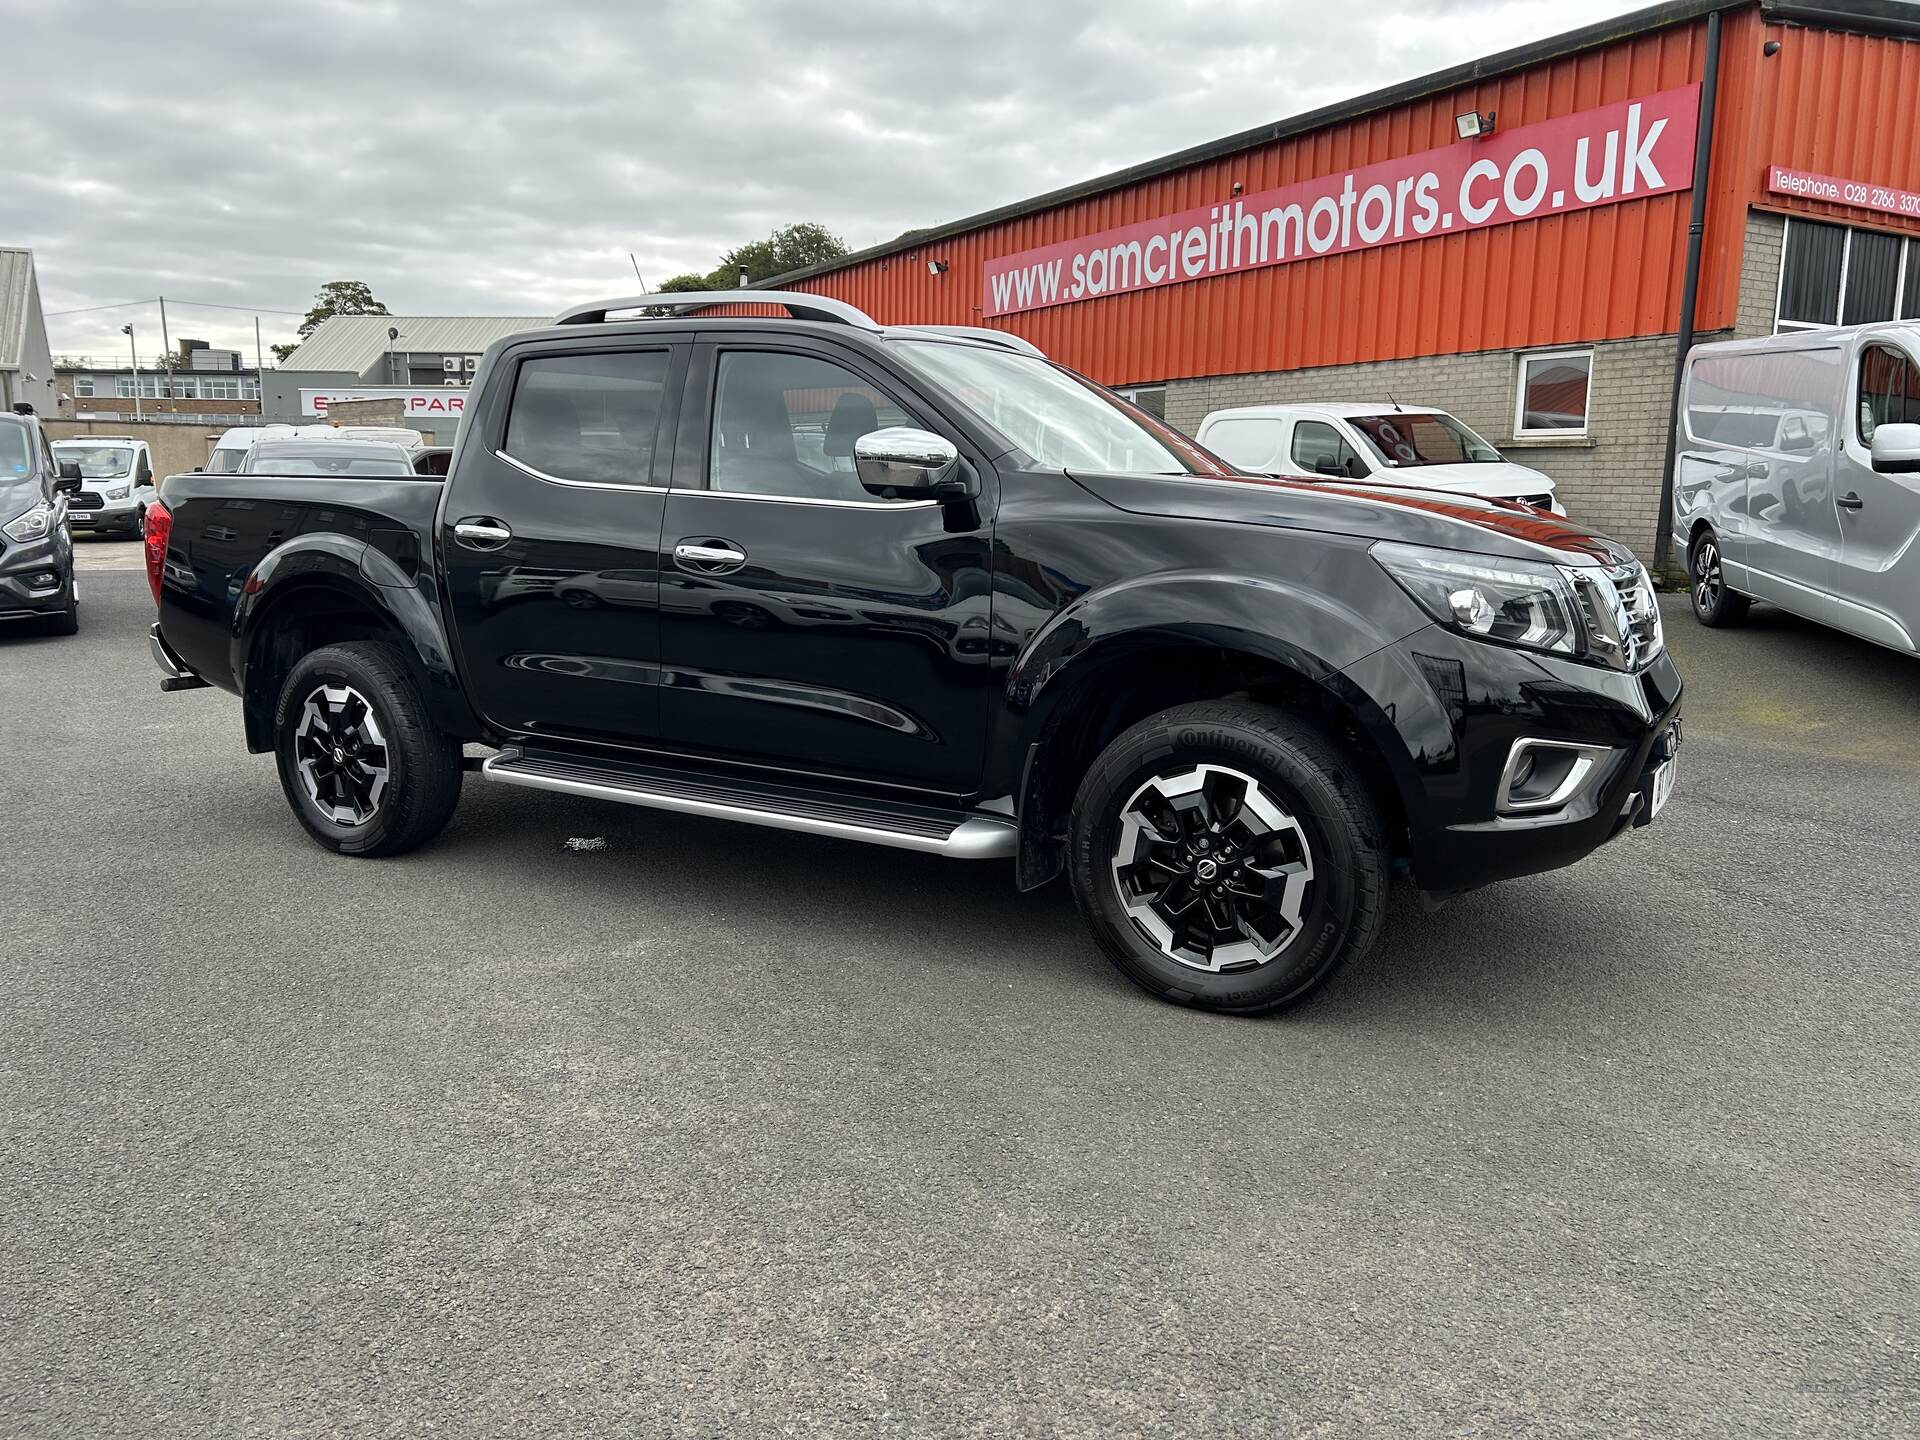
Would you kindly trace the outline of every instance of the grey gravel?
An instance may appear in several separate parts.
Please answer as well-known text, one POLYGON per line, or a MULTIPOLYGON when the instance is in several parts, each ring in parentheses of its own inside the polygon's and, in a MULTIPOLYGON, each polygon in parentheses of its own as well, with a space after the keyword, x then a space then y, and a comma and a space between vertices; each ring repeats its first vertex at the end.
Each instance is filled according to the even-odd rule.
POLYGON ((1920 666, 1764 611, 1747 632, 1707 633, 1670 610, 1671 635, 1692 683, 1682 781, 1666 816, 1569 871, 1481 891, 1431 913, 1400 895, 1381 946, 1305 1012, 1265 1022, 1219 1020, 1154 1003, 1107 969, 1059 889, 1019 897, 1007 872, 478 784, 439 844, 394 862, 342 861, 311 846, 284 808, 269 759, 244 754, 237 703, 217 691, 161 696, 143 642, 152 607, 140 574, 90 568, 77 639, 0 634, 0 1127, 0 1431, 8 1435, 1305 1435, 1885 1436, 1920 1434, 1920 1144, 1916 1144, 1920 666))

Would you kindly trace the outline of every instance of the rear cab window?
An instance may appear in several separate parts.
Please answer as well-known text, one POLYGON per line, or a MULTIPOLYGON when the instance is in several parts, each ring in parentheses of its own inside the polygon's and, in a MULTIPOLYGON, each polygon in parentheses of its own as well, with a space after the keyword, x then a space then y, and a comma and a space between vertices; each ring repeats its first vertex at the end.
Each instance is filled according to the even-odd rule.
POLYGON ((542 479, 589 485, 644 486, 665 483, 654 476, 671 351, 661 348, 529 357, 518 365, 501 455, 542 479))

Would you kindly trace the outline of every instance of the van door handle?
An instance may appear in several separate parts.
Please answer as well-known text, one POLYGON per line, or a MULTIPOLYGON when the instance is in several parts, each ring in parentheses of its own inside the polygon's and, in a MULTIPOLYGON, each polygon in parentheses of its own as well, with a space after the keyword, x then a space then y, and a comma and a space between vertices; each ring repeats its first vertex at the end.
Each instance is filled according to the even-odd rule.
POLYGON ((453 527, 456 537, 473 549, 494 549, 502 546, 512 539, 512 530, 502 522, 490 517, 466 517, 457 521, 453 527))
POLYGON ((1854 492, 1850 492, 1845 496, 1837 499, 1835 503, 1840 508, 1851 511, 1858 511, 1864 508, 1864 501, 1854 492))

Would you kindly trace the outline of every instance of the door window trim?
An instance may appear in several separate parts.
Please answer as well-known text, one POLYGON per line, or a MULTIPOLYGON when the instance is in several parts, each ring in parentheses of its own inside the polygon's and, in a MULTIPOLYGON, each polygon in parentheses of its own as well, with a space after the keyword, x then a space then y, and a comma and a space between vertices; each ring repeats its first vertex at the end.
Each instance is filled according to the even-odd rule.
POLYGON ((788 336, 755 337, 722 334, 703 336, 687 383, 686 398, 698 397, 698 405, 682 404, 680 439, 675 452, 698 456, 693 468, 699 484, 680 485, 677 469, 672 475, 674 490, 730 500, 834 508, 907 512, 939 507, 940 500, 866 500, 762 494, 716 489, 710 484, 713 423, 721 357, 729 352, 784 353, 835 365, 864 381, 899 406, 922 429, 932 429, 924 419, 925 407, 916 395, 909 404, 900 397, 901 386, 877 377, 855 357, 836 348, 792 343, 788 336), (695 442, 691 448, 682 449, 689 437, 695 442), (686 431, 696 423, 698 427, 690 437, 686 431))

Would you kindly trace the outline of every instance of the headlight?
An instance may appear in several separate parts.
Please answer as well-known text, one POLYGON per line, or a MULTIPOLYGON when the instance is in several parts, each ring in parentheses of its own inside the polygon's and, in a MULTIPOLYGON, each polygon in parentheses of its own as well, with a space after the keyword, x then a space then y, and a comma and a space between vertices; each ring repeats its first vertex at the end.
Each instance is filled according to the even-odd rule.
POLYGON ((1 528, 8 537, 19 543, 27 543, 45 538, 53 525, 54 509, 42 501, 1 528))
POLYGON ((1658 654, 1664 642, 1657 604, 1644 568, 1634 561, 1611 567, 1573 567, 1384 542, 1372 546, 1372 557, 1439 623, 1477 638, 1584 659, 1622 670, 1634 670, 1658 654))
POLYGON ((128 498, 131 489, 126 484, 109 488, 104 491, 104 498, 108 500, 120 500, 128 498))

